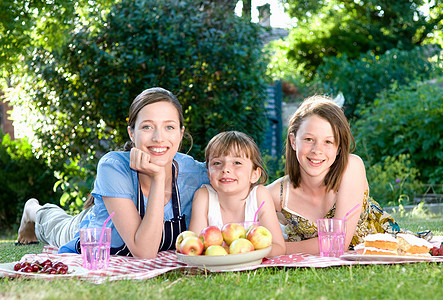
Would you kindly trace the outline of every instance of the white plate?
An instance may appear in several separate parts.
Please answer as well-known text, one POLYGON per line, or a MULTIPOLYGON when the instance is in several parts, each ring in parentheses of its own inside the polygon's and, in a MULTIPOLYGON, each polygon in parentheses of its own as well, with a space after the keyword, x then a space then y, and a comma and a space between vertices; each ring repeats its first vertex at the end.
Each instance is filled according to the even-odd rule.
POLYGON ((355 261, 385 261, 389 262, 402 261, 432 261, 439 260, 439 258, 430 256, 430 257, 409 256, 389 255, 367 255, 349 254, 345 254, 339 257, 342 258, 340 259, 355 261))
POLYGON ((248 266, 257 265, 261 264, 263 258, 270 253, 272 246, 267 248, 253 251, 252 252, 236 254, 230 254, 222 256, 210 256, 200 255, 198 256, 186 255, 179 253, 177 253, 178 260, 188 265, 198 267, 202 269, 206 269, 212 271, 219 271, 248 266))
POLYGON ((1 263, 0 266, 0 272, 3 271, 8 274, 16 274, 22 276, 37 278, 58 277, 64 278, 69 277, 78 276, 86 273, 90 271, 86 268, 73 266, 68 266, 68 273, 64 274, 57 274, 35 273, 28 273, 16 271, 14 271, 14 265, 18 262, 11 262, 9 263, 1 263))

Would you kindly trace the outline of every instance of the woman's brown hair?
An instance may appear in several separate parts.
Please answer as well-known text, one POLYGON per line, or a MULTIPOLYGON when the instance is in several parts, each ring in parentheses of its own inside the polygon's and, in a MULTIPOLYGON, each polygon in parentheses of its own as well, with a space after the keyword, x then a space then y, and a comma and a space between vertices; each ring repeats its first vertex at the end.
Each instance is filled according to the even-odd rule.
POLYGON ((291 146, 290 134, 294 134, 295 137, 300 126, 305 119, 311 116, 316 115, 324 119, 330 123, 334 134, 334 138, 338 146, 338 151, 336 159, 325 177, 324 183, 328 191, 333 190, 337 192, 343 176, 344 171, 348 163, 350 153, 354 151, 355 147, 355 142, 350 129, 349 123, 342 110, 338 105, 333 102, 330 97, 317 95, 305 99, 290 119, 288 128, 288 132, 286 142, 286 158, 285 171, 294 187, 296 188, 300 186, 301 177, 300 172, 300 166, 295 152, 291 146))
MULTIPOLYGON (((184 122, 183 111, 182 106, 176 97, 169 91, 160 87, 153 87, 145 90, 138 95, 133 101, 129 109, 128 126, 132 132, 135 126, 136 120, 139 112, 147 105, 155 103, 164 101, 172 104, 178 110, 180 128, 184 128, 184 122)), ((124 151, 130 151, 134 146, 133 141, 128 141, 124 146, 124 151)), ((185 132, 184 136, 190 139, 190 148, 192 148, 192 137, 189 133, 185 132)))

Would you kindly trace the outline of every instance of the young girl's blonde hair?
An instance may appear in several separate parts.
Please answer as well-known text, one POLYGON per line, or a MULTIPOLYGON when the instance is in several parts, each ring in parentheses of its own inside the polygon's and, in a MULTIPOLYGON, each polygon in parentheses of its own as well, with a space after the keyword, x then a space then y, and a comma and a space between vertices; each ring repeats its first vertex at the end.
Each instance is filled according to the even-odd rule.
POLYGON ((267 180, 268 176, 263 166, 263 161, 258 146, 251 137, 241 132, 235 131, 228 131, 217 134, 210 140, 205 150, 205 155, 206 167, 208 167, 210 157, 219 157, 229 155, 244 157, 251 160, 254 170, 259 169, 261 170, 261 176, 259 180, 251 186, 252 187, 259 184, 264 184, 267 180))

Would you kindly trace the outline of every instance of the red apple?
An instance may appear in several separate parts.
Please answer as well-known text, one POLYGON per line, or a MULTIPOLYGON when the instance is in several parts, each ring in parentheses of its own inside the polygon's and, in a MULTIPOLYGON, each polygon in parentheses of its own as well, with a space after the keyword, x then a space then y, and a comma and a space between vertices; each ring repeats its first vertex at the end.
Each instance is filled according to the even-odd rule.
POLYGON ((227 255, 228 253, 225 249, 225 248, 219 245, 211 245, 206 249, 205 254, 207 256, 220 256, 227 255))
POLYGON ((258 227, 259 225, 257 224, 259 224, 257 221, 256 223, 249 226, 245 226, 246 232, 246 237, 247 237, 250 231, 254 228, 258 227))
POLYGON ((230 249, 230 254, 234 254, 245 253, 249 252, 254 251, 254 247, 252 243, 248 240, 244 238, 240 238, 235 240, 230 244, 229 251, 230 249))
POLYGON ((241 238, 246 238, 246 231, 242 225, 238 223, 228 223, 223 226, 221 231, 222 231, 223 238, 226 244, 229 245, 235 240, 241 238))
POLYGON ((214 226, 208 226, 202 230, 199 236, 199 237, 203 243, 205 249, 212 245, 220 245, 220 247, 223 243, 223 237, 221 231, 218 227, 214 226))
POLYGON ((203 244, 200 239, 196 236, 189 236, 184 239, 180 245, 180 253, 187 255, 198 255, 202 254, 203 250, 203 244))
POLYGON ((272 242, 272 235, 270 231, 266 228, 263 226, 258 226, 253 228, 248 231, 247 238, 253 245, 255 250, 263 249, 268 247, 271 246, 272 242))
POLYGON ((180 252, 180 245, 183 240, 187 237, 192 236, 198 237, 198 235, 192 231, 183 231, 177 236, 175 246, 177 251, 180 252))

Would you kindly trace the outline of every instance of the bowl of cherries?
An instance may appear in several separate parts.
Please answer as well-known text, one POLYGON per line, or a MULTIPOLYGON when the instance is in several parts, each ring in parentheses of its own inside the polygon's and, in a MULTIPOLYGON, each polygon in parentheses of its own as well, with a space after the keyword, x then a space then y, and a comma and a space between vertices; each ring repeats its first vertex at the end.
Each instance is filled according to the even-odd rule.
POLYGON ((14 265, 14 271, 26 273, 49 274, 59 274, 63 275, 67 274, 69 269, 67 265, 61 262, 53 262, 49 259, 42 262, 38 261, 29 261, 19 262, 14 265))
POLYGON ((436 247, 431 248, 430 253, 433 256, 443 256, 443 243, 441 243, 440 247, 434 246, 436 247))

